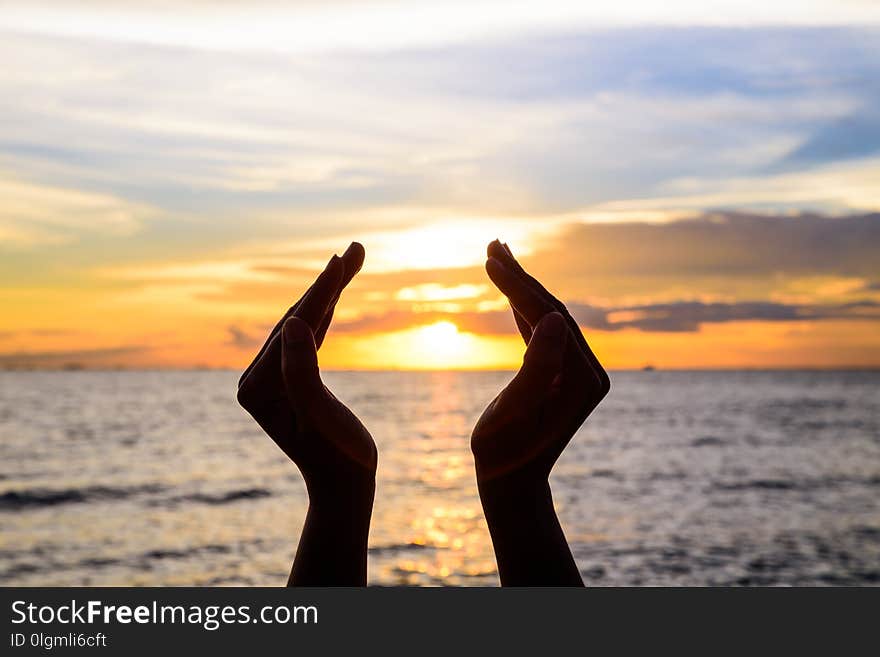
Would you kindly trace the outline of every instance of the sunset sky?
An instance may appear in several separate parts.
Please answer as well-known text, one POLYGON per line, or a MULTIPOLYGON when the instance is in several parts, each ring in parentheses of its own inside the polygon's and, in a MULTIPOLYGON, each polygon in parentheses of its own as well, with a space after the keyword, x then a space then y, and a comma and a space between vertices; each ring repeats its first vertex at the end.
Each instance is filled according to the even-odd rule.
POLYGON ((75 0, 57 3, 4 1, 0 13, 0 367, 243 367, 282 312, 299 297, 330 256, 357 239, 367 248, 365 268, 344 295, 320 360, 328 368, 506 368, 518 365, 523 347, 505 302, 483 272, 486 243, 500 237, 570 309, 606 367, 880 367, 880 4, 873 0, 616 2, 419 1, 153 2, 75 0))

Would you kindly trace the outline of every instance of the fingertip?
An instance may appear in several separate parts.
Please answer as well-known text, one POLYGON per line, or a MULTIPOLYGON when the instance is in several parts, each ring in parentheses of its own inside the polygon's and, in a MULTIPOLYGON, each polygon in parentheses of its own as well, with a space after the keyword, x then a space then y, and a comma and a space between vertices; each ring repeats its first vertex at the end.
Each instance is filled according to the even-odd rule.
POLYGON ((558 312, 553 311, 543 316, 537 326, 535 331, 541 338, 555 341, 560 339, 564 340, 567 330, 567 323, 563 316, 558 312))
POLYGON ((559 313, 552 312, 544 315, 537 324, 524 354, 522 368, 515 379, 517 389, 521 391, 523 399, 539 400, 553 391, 556 382, 563 370, 565 342, 564 321, 559 313))
POLYGON ((314 340, 313 335, 308 323, 297 317, 291 316, 285 322, 282 329, 285 345, 290 346, 297 346, 306 343, 310 340, 314 340))
POLYGON ((550 312, 541 318, 534 330, 526 352, 526 359, 544 363, 543 367, 553 371, 558 371, 561 366, 562 356, 566 346, 567 336, 567 326, 564 318, 557 312, 550 312))
POLYGON ((337 286, 342 279, 345 273, 345 264, 343 258, 336 254, 334 254, 327 266, 326 272, 332 282, 336 282, 337 286))
POLYGON ((365 257, 365 248, 358 242, 352 242, 341 257, 344 263, 344 270, 341 281, 344 288, 359 272, 363 265, 365 257))
POLYGON ((503 247, 499 239, 494 239, 487 247, 487 257, 489 258, 501 256, 504 252, 503 247))
POLYGON ((343 255, 343 258, 348 265, 354 265, 358 270, 362 265, 365 258, 365 250, 362 244, 353 240, 343 255))
POLYGON ((487 271, 491 276, 493 272, 498 273, 505 273, 505 268, 502 262, 493 256, 491 256, 487 259, 485 267, 487 271))
POLYGON ((312 331, 308 323, 297 317, 292 317, 286 320, 282 328, 283 338, 281 373, 288 398, 298 416, 302 414, 309 415, 313 413, 315 406, 314 401, 323 388, 320 378, 316 348, 312 331))
POLYGON ((487 273, 490 279, 495 285, 495 286, 504 291, 507 271, 503 263, 495 257, 489 257, 486 262, 485 267, 487 273))

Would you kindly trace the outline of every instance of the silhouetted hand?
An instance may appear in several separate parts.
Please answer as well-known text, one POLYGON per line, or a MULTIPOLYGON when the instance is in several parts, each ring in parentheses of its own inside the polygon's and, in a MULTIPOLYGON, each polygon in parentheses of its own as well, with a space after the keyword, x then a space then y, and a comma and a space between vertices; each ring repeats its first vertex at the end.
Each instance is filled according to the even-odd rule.
POLYGON ((610 389, 608 376, 588 346, 577 324, 563 304, 522 268, 505 245, 495 241, 489 245, 486 269, 492 281, 509 299, 518 328, 527 346, 522 367, 514 378, 487 407, 473 431, 471 445, 475 458, 478 486, 495 548, 501 580, 503 585, 574 585, 582 582, 553 508, 548 478, 554 464, 579 427, 610 389))
POLYGON ((318 367, 317 350, 322 343, 341 292, 363 265, 364 252, 361 244, 353 243, 342 257, 334 256, 309 290, 281 319, 252 363, 239 380, 238 400, 302 472, 308 490, 310 505, 289 581, 290 585, 362 585, 366 583, 366 561, 367 539, 375 487, 377 452, 371 436, 356 416, 323 385, 318 367))

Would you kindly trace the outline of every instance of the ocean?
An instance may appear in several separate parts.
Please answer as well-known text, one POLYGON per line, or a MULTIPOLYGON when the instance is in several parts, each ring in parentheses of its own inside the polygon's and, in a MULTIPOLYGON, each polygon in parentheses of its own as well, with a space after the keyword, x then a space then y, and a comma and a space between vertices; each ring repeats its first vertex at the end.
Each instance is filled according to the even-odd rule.
MULTIPOLYGON (((880 585, 880 371, 612 372, 613 391, 578 433, 555 468, 551 483, 560 517, 586 585, 880 585)), ((235 401, 237 371, 0 372, 0 585, 282 585, 286 580, 306 508, 305 488, 296 469, 235 401)), ((478 414, 510 377, 509 372, 326 372, 324 381, 367 425, 379 447, 379 474, 370 541, 370 583, 381 585, 497 585, 494 560, 476 489, 468 438, 478 414)))

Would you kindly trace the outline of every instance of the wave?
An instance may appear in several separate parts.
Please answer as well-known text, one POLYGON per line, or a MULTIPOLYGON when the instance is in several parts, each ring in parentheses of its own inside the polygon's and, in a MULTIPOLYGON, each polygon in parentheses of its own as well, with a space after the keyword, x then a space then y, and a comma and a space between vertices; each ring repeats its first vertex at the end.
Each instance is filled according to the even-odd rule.
POLYGON ((66 504, 76 504, 125 499, 139 494, 160 492, 162 488, 156 485, 142 485, 144 486, 122 487, 92 486, 80 488, 57 489, 39 488, 20 490, 8 490, 0 495, 0 511, 13 512, 28 509, 49 507, 66 504))
POLYGON ((196 503, 212 505, 220 505, 232 503, 244 500, 258 499, 272 496, 272 492, 264 488, 249 488, 247 489, 235 490, 223 493, 215 494, 197 493, 178 496, 165 500, 156 502, 155 505, 175 505, 187 503, 196 503))
POLYGON ((369 553, 377 555, 388 554, 395 554, 404 551, 416 551, 436 549, 436 547, 418 543, 401 543, 397 544, 392 544, 369 547, 369 553))
POLYGON ((223 554, 228 553, 232 550, 231 546, 219 544, 208 544, 206 545, 188 547, 182 550, 168 549, 156 549, 148 551, 141 555, 141 559, 154 560, 177 559, 184 559, 201 554, 223 554))
MULTIPOLYGON (((63 489, 37 488, 18 490, 8 490, 0 494, 0 512, 14 512, 38 509, 68 504, 85 504, 89 503, 124 500, 141 495, 152 495, 163 492, 166 488, 153 484, 126 487, 92 486, 63 489)), ((149 501, 149 506, 172 506, 189 503, 220 505, 246 500, 264 498, 272 495, 271 491, 263 488, 249 488, 214 494, 196 493, 149 501)))
POLYGON ((613 470, 609 469, 596 469, 591 472, 589 476, 596 478, 605 478, 620 479, 621 477, 618 473, 613 470))
POLYGON ((730 492, 734 491, 755 490, 770 490, 781 491, 794 490, 811 491, 820 489, 837 488, 842 486, 857 485, 872 487, 880 485, 880 476, 866 477, 855 477, 841 476, 839 477, 811 478, 799 480, 773 479, 758 479, 734 482, 717 482, 712 485, 715 490, 730 492))
MULTIPOLYGON (((51 558, 43 559, 36 563, 29 561, 22 561, 15 563, 15 559, 28 559, 36 556, 32 550, 11 551, 0 553, 0 559, 14 563, 4 570, 0 570, 0 582, 21 576, 42 573, 56 573, 60 571, 77 571, 84 570, 90 573, 105 568, 117 566, 133 567, 142 570, 150 561, 175 560, 183 560, 196 556, 229 554, 233 551, 232 545, 214 544, 207 544, 175 549, 155 549, 127 557, 96 556, 74 561, 57 561, 51 558)), ((42 554, 45 550, 38 547, 36 551, 42 554)), ((49 552, 55 554, 58 549, 52 548, 49 552)), ((254 541, 255 545, 260 541, 254 541)))
POLYGON ((785 480, 763 479, 755 480, 725 483, 717 483, 713 486, 718 490, 729 491, 736 491, 757 489, 762 490, 790 490, 803 487, 804 483, 785 480))
POLYGON ((726 445, 727 441, 719 437, 710 435, 702 436, 695 439, 691 442, 691 447, 717 447, 726 445))

